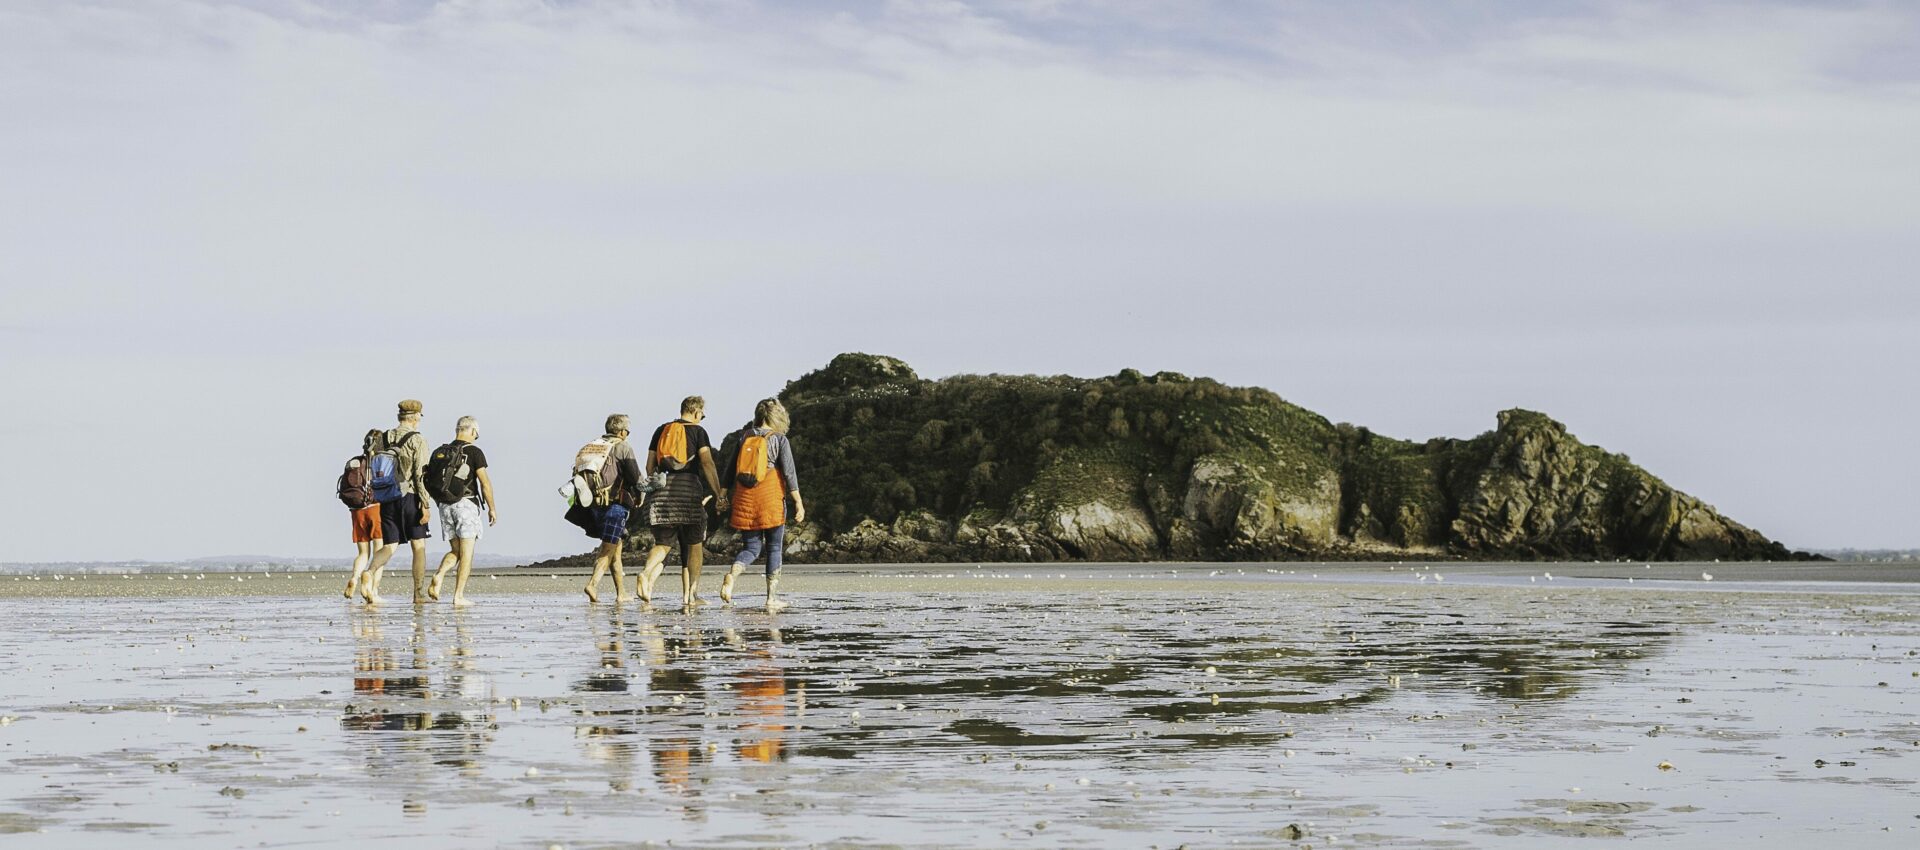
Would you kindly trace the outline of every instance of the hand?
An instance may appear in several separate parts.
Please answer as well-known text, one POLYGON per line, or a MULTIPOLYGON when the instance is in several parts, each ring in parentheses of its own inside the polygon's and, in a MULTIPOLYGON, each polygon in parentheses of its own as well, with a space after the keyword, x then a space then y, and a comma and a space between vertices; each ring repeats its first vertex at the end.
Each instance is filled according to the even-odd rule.
POLYGON ((806 512, 803 505, 797 505, 793 522, 796 524, 800 524, 805 522, 806 512))
POLYGON ((489 505, 488 514, 489 527, 497 524, 497 511, 489 505))

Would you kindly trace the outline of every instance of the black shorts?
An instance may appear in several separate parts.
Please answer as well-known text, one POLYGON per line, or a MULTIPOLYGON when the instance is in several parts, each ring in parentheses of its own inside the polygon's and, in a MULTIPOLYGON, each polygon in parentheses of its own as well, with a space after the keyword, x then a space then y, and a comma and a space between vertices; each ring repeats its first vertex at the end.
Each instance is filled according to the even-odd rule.
POLYGON ((411 494, 403 494, 398 500, 380 503, 382 535, 385 544, 395 544, 403 541, 424 540, 431 536, 430 526, 420 522, 421 514, 417 497, 411 494))
POLYGON ((654 546, 671 546, 677 542, 684 560, 693 547, 703 545, 706 537, 706 528, 704 522, 696 523, 651 526, 654 546))

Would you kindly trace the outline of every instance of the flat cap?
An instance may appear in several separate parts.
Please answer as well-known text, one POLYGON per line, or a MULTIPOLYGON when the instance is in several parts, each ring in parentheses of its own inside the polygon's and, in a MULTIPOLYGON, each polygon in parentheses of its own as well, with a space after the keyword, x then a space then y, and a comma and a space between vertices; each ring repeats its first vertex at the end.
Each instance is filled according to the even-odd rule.
POLYGON ((414 399, 406 399, 398 402, 398 411, 399 415, 420 414, 423 409, 422 402, 414 399))

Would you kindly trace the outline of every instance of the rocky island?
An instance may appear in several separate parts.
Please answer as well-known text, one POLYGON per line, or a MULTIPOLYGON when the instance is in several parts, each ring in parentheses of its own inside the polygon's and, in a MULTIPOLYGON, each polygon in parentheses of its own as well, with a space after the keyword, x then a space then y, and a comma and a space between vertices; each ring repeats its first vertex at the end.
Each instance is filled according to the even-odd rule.
POLYGON ((1624 456, 1582 443, 1547 415, 1516 409, 1500 412, 1494 430, 1470 439, 1398 440, 1327 419, 1263 389, 1230 387, 1204 378, 1127 371, 1105 378, 969 375, 926 381, 898 358, 846 353, 788 384, 780 396, 790 409, 811 516, 788 540, 795 562, 910 562, 1375 559, 1507 559, 1784 560, 1802 556, 1668 485, 1624 456))

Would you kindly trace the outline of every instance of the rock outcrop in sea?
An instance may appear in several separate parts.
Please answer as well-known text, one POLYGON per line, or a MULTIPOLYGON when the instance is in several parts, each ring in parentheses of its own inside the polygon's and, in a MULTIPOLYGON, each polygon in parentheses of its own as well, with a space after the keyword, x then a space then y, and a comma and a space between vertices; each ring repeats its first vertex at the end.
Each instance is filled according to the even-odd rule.
POLYGON ((1105 378, 986 375, 925 380, 899 359, 847 353, 785 387, 810 515, 789 537, 789 556, 797 562, 861 562, 1105 560, 1485 559, 1786 560, 1798 554, 1666 484, 1622 455, 1580 442, 1563 425, 1540 413, 1517 409, 1499 412, 1495 429, 1471 439, 1398 440, 1318 416, 1263 389, 1234 387, 1172 373, 1146 375, 1130 370, 1105 378))

